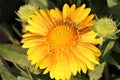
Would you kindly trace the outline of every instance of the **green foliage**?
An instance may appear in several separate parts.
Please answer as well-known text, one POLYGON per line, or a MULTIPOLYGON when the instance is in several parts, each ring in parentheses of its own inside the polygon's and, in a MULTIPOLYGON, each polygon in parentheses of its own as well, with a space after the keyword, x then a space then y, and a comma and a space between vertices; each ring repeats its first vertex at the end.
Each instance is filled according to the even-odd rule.
POLYGON ((103 42, 102 46, 100 47, 102 54, 101 58, 101 62, 106 61, 108 58, 114 45, 115 41, 113 40, 105 40, 107 41, 103 42))
POLYGON ((1 44, 0 47, 0 55, 6 60, 14 63, 18 65, 23 68, 27 68, 26 67, 30 69, 31 72, 36 71, 32 65, 31 67, 30 61, 27 60, 26 51, 26 50, 22 48, 22 47, 18 45, 6 44, 1 44))
POLYGON ((18 80, 30 80, 30 79, 23 77, 18 76, 17 79, 18 80))
MULTIPOLYGON (((107 62, 113 65, 114 65, 120 69, 120 61, 116 60, 113 56, 110 55, 107 60, 107 62)), ((119 57, 118 56, 118 58, 119 58, 119 57)))
POLYGON ((26 4, 30 4, 38 8, 44 9, 51 8, 52 8, 56 5, 54 3, 49 0, 26 0, 26 2, 25 0, 26 4))
POLYGON ((107 0, 108 7, 111 13, 113 14, 114 18, 119 19, 120 19, 120 0, 107 0))
MULTIPOLYGON (((32 73, 37 72, 27 59, 27 57, 25 53, 26 53, 26 50, 22 48, 22 47, 18 45, 6 44, 1 44, 0 47, 0 56, 6 60, 13 63, 14 65, 18 70, 19 71, 21 71, 21 75, 24 76, 28 77, 29 79, 30 75, 28 75, 29 71, 32 72, 32 73), (28 72, 27 70, 28 68, 29 70, 28 72)), ((6 75, 8 75, 7 73, 6 75)))
POLYGON ((105 66, 105 62, 101 63, 100 65, 96 66, 94 70, 93 71, 89 71, 89 74, 88 75, 90 76, 90 80, 97 80, 101 78, 102 76, 103 71, 105 66))
POLYGON ((0 74, 3 80, 16 80, 16 77, 11 73, 7 67, 8 66, 3 63, 6 63, 2 61, 4 60, 0 57, 0 74))
POLYGON ((119 53, 120 55, 120 44, 118 40, 117 41, 116 39, 115 44, 113 48, 114 52, 119 53))

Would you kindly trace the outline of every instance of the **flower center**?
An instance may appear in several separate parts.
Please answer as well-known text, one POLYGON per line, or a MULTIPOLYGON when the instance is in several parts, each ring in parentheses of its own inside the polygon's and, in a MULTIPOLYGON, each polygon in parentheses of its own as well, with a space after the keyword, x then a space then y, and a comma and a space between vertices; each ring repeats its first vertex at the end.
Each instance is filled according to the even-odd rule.
POLYGON ((56 25, 48 32, 47 39, 49 43, 51 48, 54 49, 60 49, 63 48, 61 49, 67 48, 73 46, 71 47, 75 46, 75 45, 77 42, 78 37, 77 30, 74 25, 67 23, 61 23, 63 24, 58 24, 56 25))

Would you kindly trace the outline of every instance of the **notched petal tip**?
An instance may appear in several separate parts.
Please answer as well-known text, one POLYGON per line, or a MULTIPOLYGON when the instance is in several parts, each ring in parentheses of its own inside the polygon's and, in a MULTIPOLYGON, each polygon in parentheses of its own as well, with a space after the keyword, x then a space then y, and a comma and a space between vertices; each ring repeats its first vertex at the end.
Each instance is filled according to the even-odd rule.
POLYGON ((89 13, 90 13, 91 9, 92 8, 86 8, 84 11, 84 12, 89 13))
POLYGON ((70 7, 73 9, 77 8, 76 7, 76 5, 74 4, 70 7))
POLYGON ((89 16, 91 20, 95 17, 95 14, 90 14, 89 16))
POLYGON ((84 8, 86 7, 86 4, 83 4, 79 7, 84 8))
POLYGON ((63 8, 67 8, 65 7, 69 8, 69 6, 66 2, 63 7, 63 8))

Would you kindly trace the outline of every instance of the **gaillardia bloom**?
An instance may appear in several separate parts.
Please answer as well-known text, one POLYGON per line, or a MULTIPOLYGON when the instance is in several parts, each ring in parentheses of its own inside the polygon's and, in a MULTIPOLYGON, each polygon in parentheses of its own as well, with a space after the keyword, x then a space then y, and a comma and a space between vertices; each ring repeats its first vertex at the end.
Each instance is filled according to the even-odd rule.
POLYGON ((44 69, 46 70, 42 73, 45 74, 49 72, 51 78, 66 80, 64 79, 70 79, 71 75, 75 75, 82 70, 85 74, 87 71, 87 69, 94 70, 94 64, 99 64, 99 58, 98 58, 101 54, 99 49, 98 49, 93 45, 101 43, 100 42, 100 39, 95 39, 95 37, 97 34, 92 31, 89 27, 94 25, 92 18, 93 20, 94 16, 93 14, 89 15, 91 9, 89 8, 85 8, 85 4, 84 4, 80 7, 76 8, 75 4, 70 7, 66 4, 63 6, 63 11, 61 11, 57 8, 49 10, 46 9, 46 10, 41 9, 37 11, 34 12, 34 15, 32 15, 30 20, 28 20, 29 26, 26 26, 26 28, 29 32, 23 35, 23 38, 22 43, 24 43, 23 46, 23 48, 29 48, 27 53, 28 55, 28 59, 32 61, 31 62, 32 64, 36 64, 36 68, 44 69))

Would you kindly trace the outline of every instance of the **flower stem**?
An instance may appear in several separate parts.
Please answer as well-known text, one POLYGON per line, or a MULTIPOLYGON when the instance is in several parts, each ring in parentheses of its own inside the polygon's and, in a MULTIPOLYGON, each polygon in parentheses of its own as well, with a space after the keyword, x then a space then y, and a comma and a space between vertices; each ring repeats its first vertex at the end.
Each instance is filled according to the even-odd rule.
POLYGON ((105 80, 111 80, 110 77, 109 71, 108 68, 108 63, 106 63, 104 71, 105 80))

